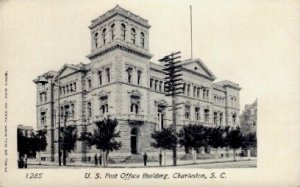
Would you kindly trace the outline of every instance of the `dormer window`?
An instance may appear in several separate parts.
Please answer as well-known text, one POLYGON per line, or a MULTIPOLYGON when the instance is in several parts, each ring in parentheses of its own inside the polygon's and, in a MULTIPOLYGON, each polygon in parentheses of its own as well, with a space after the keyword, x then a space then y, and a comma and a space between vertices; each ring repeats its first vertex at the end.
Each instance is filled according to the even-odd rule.
POLYGON ((112 24, 111 27, 111 40, 113 41, 115 38, 115 31, 114 33, 115 29, 115 24, 112 24))
POLYGON ((99 34, 97 33, 95 33, 94 37, 95 47, 97 48, 99 45, 99 34))
POLYGON ((102 32, 103 45, 104 44, 106 44, 106 28, 104 28, 102 32))
POLYGON ((145 35, 142 31, 140 34, 140 39, 141 47, 144 48, 145 46, 145 35))
POLYGON ((121 37, 125 42, 126 36, 126 28, 125 24, 121 24, 121 37))
POLYGON ((135 44, 136 42, 136 32, 134 28, 132 28, 131 31, 131 38, 132 44, 135 44))

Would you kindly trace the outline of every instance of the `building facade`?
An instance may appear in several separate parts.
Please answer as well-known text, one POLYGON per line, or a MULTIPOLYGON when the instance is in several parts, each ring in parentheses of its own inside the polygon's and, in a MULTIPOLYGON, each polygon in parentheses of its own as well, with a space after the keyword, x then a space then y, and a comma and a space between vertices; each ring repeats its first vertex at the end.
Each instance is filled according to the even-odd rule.
MULTIPOLYGON (((158 62, 150 62, 152 55, 149 48, 150 25, 147 20, 117 5, 112 9, 92 21, 89 27, 91 35, 91 52, 87 56, 91 63, 66 64, 58 71, 48 71, 35 79, 37 93, 36 97, 37 127, 47 129, 48 148, 42 155, 48 160, 57 160, 57 130, 59 118, 62 126, 64 122, 68 125, 77 125, 78 135, 83 131, 91 131, 94 127, 94 122, 108 117, 118 119, 118 129, 121 133, 122 148, 118 151, 111 153, 112 157, 124 158, 131 155, 139 154, 145 151, 150 152, 158 151, 150 146, 152 132, 163 128, 171 124, 172 116, 172 111, 170 110, 171 98, 164 95, 164 76, 163 65, 158 62), (39 83, 41 78, 46 79, 48 83, 43 85, 39 83)), ((182 70, 184 86, 184 93, 176 98, 181 107, 177 112, 177 119, 178 129, 189 123, 202 123, 213 126, 239 126, 239 93, 241 89, 238 84, 228 81, 214 82, 216 77, 200 59, 182 60, 182 70)), ((77 159, 84 159, 96 153, 96 148, 88 148, 83 142, 77 142, 75 151, 68 156, 77 159)))

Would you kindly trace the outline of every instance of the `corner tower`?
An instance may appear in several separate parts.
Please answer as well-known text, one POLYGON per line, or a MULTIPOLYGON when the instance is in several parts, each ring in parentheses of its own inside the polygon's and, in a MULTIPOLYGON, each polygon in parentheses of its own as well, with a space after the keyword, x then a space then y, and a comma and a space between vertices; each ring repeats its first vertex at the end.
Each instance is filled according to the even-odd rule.
POLYGON ((143 58, 149 59, 153 56, 149 52, 149 30, 151 26, 149 25, 147 20, 131 12, 124 9, 117 4, 114 8, 108 11, 104 14, 93 20, 89 28, 91 32, 91 53, 87 57, 91 60, 106 53, 115 49, 120 49, 123 51, 127 51, 143 58))

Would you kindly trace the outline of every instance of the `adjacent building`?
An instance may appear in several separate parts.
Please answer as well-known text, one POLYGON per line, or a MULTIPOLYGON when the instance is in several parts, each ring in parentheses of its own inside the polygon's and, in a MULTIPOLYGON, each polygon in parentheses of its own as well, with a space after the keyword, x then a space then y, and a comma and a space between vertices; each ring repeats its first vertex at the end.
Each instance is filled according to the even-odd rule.
MULTIPOLYGON (((89 27, 91 36, 91 50, 87 57, 90 61, 87 65, 83 63, 75 64, 66 64, 58 71, 49 71, 37 77, 34 81, 36 85, 36 103, 37 129, 47 129, 47 137, 48 145, 47 149, 41 156, 48 160, 57 161, 57 131, 59 116, 61 124, 76 125, 79 134, 83 131, 91 131, 94 127, 93 122, 109 117, 118 119, 119 123, 118 127, 121 133, 122 148, 118 151, 112 153, 111 156, 117 158, 123 158, 146 151, 150 154, 156 150, 150 146, 151 138, 150 134, 155 130, 159 130, 171 124, 172 117, 170 108, 171 98, 164 96, 164 76, 163 65, 158 62, 151 62, 152 55, 149 48, 150 25, 147 20, 117 5, 112 9, 92 21, 89 27), (46 79, 48 84, 40 84, 40 79, 46 79)), ((178 129, 189 123, 201 123, 212 126, 239 126, 240 103, 239 98, 240 85, 226 80, 215 83, 216 77, 210 69, 199 59, 188 59, 182 61, 182 70, 184 86, 184 93, 177 97, 177 101, 181 107, 177 112, 177 119, 178 129)), ((93 148, 88 148, 83 142, 77 142, 75 151, 69 155, 71 159, 86 160, 95 154, 97 150, 93 148)))

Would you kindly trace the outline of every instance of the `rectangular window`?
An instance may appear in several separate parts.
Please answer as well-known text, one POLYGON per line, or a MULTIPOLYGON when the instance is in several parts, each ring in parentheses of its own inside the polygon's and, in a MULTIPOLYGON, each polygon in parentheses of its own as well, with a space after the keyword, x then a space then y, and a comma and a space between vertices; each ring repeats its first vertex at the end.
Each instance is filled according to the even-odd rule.
POLYGON ((153 85, 153 80, 154 79, 150 78, 150 89, 152 89, 153 85))
POLYGON ((110 68, 108 68, 106 69, 107 79, 107 83, 110 83, 110 68))
POLYGON ((92 115, 91 102, 88 102, 87 107, 88 112, 86 113, 88 113, 88 117, 91 117, 92 115))
POLYGON ((91 79, 88 79, 88 88, 91 88, 92 86, 92 84, 91 79))
POLYGON ((190 84, 188 84, 187 87, 187 96, 190 96, 190 84))
POLYGON ((190 119, 190 106, 186 105, 185 108, 185 119, 190 119))
POLYGON ((40 102, 44 101, 43 100, 42 96, 43 98, 42 93, 38 94, 40 95, 40 102))
POLYGON ((162 91, 162 83, 164 82, 160 81, 159 82, 159 91, 162 91))
POLYGON ((198 121, 200 120, 200 109, 201 108, 197 107, 195 109, 195 120, 198 121))
POLYGON ((102 83, 102 72, 100 70, 98 73, 99 84, 101 87, 102 83))
POLYGON ((137 72, 137 84, 140 85, 141 81, 141 76, 142 72, 143 71, 139 70, 137 72))

